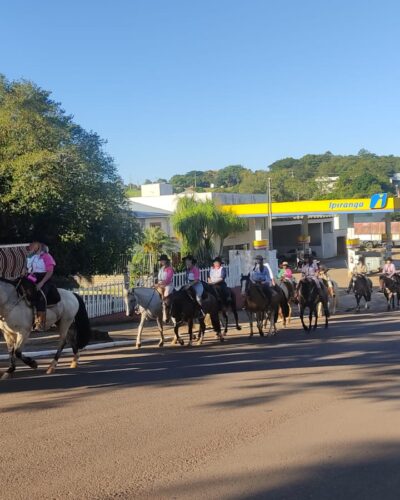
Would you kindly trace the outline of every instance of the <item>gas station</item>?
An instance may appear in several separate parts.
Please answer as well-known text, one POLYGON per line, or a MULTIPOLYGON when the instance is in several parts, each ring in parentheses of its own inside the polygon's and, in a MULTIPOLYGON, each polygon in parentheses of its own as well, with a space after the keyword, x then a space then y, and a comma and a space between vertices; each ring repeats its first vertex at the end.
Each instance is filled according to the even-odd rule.
MULTIPOLYGON (((254 236, 253 249, 258 250, 265 249, 269 253, 274 251, 285 238, 302 249, 304 255, 310 254, 310 243, 316 238, 320 238, 322 251, 318 257, 331 257, 335 249, 329 248, 330 255, 324 255, 323 250, 333 241, 333 237, 329 238, 324 226, 334 221, 334 225, 341 228, 343 236, 338 237, 343 239, 343 249, 346 253, 348 266, 352 267, 356 259, 356 255, 362 253, 358 250, 360 241, 355 237, 354 224, 357 215, 366 214, 381 214, 385 224, 385 232, 382 236, 382 241, 386 243, 379 262, 391 254, 392 245, 391 222, 391 215, 400 209, 400 198, 395 198, 385 193, 376 193, 369 198, 316 200, 302 201, 240 204, 224 205, 222 209, 231 211, 240 217, 253 219, 262 218, 267 220, 267 229, 264 233, 256 229, 254 236), (313 219, 318 219, 319 229, 315 231, 313 219), (297 221, 297 227, 302 229, 294 230, 293 221, 297 221)), ((376 257, 374 263, 370 265, 371 269, 378 266, 376 257)), ((333 255, 337 255, 338 247, 333 255)))

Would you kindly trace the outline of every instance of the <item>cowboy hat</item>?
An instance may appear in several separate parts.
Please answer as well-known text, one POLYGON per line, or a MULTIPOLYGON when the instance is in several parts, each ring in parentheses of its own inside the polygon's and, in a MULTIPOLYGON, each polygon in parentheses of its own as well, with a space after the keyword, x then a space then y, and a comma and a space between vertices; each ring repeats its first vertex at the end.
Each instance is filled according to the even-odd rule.
POLYGON ((215 263, 213 262, 218 262, 222 264, 222 258, 220 256, 216 256, 213 260, 212 262, 215 263))
POLYGON ((170 260, 166 254, 161 254, 158 260, 161 261, 170 261, 170 260))
POLYGON ((193 255, 189 254, 188 255, 182 258, 182 261, 190 260, 194 265, 197 261, 194 257, 193 255))

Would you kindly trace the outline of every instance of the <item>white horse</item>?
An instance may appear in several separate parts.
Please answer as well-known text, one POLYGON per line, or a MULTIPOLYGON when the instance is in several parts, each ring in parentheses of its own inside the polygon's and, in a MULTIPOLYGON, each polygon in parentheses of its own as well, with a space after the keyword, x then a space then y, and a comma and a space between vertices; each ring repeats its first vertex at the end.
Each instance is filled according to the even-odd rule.
POLYGON ((141 346, 141 339, 144 323, 148 320, 156 320, 160 334, 160 340, 158 346, 161 347, 164 345, 163 322, 163 312, 162 301, 160 295, 155 288, 148 288, 140 287, 135 289, 125 290, 126 316, 133 316, 136 308, 138 308, 141 318, 138 328, 138 332, 136 340, 136 347, 138 350, 141 346))
MULTIPOLYGON (((6 379, 16 370, 16 357, 35 370, 38 363, 33 359, 23 355, 22 349, 31 332, 34 318, 33 308, 29 307, 24 298, 18 295, 15 284, 11 281, 0 278, 0 329, 3 333, 9 353, 9 367, 1 378, 6 379)), ((46 321, 46 328, 50 328, 53 324, 57 324, 60 336, 57 351, 46 373, 50 374, 54 373, 60 356, 64 347, 69 339, 74 354, 71 368, 78 367, 79 351, 88 344, 91 334, 90 326, 85 304, 80 296, 64 289, 58 289, 61 300, 56 304, 47 308, 46 321), (75 330, 68 335, 70 327, 75 320, 75 330)))
MULTIPOLYGON (((328 308, 330 312, 330 315, 334 315, 336 313, 339 302, 339 286, 337 282, 329 278, 328 283, 328 308)), ((323 309, 321 301, 318 305, 318 317, 321 317, 323 314, 323 309)))

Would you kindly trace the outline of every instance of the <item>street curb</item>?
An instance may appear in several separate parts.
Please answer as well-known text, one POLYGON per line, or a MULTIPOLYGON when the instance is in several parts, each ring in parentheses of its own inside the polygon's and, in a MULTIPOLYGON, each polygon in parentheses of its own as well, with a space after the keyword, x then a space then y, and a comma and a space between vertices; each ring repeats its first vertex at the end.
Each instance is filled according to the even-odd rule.
MULTIPOLYGON (((104 349, 111 347, 134 346, 134 341, 123 340, 125 341, 115 341, 103 343, 93 344, 88 346, 84 348, 81 352, 87 352, 104 349)), ((56 348, 51 350, 38 351, 26 352, 22 353, 26 356, 37 358, 47 357, 54 356, 57 352, 56 348)), ((7 354, 0 354, 0 360, 9 360, 9 355, 7 354)), ((72 348, 67 348, 63 350, 63 354, 72 354, 72 348)), ((146 343, 153 340, 147 339, 141 343, 146 343)))

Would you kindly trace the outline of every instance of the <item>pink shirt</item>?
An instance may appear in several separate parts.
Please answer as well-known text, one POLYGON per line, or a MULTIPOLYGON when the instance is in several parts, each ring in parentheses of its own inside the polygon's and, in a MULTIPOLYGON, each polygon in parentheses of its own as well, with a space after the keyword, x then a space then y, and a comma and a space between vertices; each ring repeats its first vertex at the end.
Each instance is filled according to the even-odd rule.
POLYGON ((162 281, 165 285, 169 285, 173 282, 174 272, 172 266, 167 266, 169 267, 163 267, 160 269, 158 277, 160 281, 162 281))
POLYGON ((49 271, 53 271, 55 265, 56 265, 55 261, 51 255, 47 253, 43 253, 39 255, 37 253, 31 257, 29 257, 27 263, 27 267, 29 272, 38 273, 44 273, 49 271))
POLYGON ((396 271, 395 267, 393 263, 389 263, 391 264, 385 264, 383 268, 383 273, 389 275, 387 276, 392 276, 396 271))
POLYGON ((189 282, 193 281, 201 279, 200 278, 200 273, 199 269, 195 266, 190 269, 191 270, 187 269, 186 273, 187 277, 187 279, 189 282))

